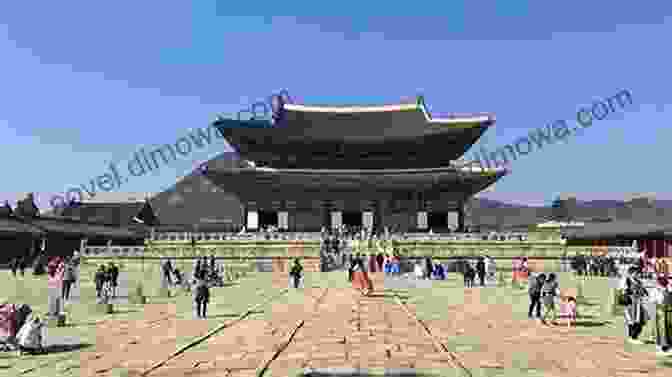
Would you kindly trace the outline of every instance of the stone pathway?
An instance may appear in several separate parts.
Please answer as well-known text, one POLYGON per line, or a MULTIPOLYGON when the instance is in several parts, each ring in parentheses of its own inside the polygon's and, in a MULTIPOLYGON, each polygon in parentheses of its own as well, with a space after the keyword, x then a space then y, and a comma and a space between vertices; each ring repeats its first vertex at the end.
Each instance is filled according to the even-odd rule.
MULTIPOLYGON (((323 293, 324 288, 307 288, 302 291, 306 296, 305 302, 292 304, 274 303, 271 308, 272 315, 263 320, 247 320, 224 331, 219 335, 207 341, 207 345, 201 350, 190 352, 168 364, 152 375, 161 376, 180 376, 192 372, 202 376, 252 376, 265 360, 269 359, 302 318, 304 323, 289 344, 270 365, 270 375, 287 376, 305 368, 383 368, 387 369, 414 368, 452 371, 452 367, 445 355, 439 353, 415 321, 408 316, 389 293, 377 292, 371 297, 364 297, 350 288, 330 288, 320 305, 314 306, 314 298, 323 293)), ((374 284, 380 288, 384 286, 383 275, 374 276, 374 284)))

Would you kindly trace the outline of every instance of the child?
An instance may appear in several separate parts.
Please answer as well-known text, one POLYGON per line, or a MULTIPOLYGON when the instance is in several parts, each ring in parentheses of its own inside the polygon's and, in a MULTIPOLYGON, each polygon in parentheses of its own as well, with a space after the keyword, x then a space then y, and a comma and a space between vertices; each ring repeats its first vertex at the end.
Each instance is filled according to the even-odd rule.
POLYGON ((572 323, 576 323, 577 313, 577 309, 576 298, 571 296, 566 296, 568 297, 563 297, 563 301, 561 302, 560 309, 560 317, 567 319, 567 326, 570 328, 572 323))
POLYGON ((204 279, 199 279, 195 285, 194 294, 194 299, 196 306, 197 313, 197 317, 205 319, 207 311, 207 305, 209 301, 210 295, 209 288, 207 284, 204 279))

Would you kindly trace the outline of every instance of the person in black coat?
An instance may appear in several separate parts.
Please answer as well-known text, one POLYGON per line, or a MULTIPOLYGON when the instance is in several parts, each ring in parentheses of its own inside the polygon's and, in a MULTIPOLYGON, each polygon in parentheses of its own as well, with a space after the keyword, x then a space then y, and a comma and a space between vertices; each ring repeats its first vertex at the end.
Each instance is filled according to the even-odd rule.
POLYGON ((17 270, 19 265, 19 261, 18 257, 13 257, 10 263, 10 267, 13 275, 15 278, 17 275, 17 270))
POLYGON ((485 286, 485 261, 483 257, 480 257, 476 265, 476 269, 480 282, 480 286, 485 286))
POLYGON ((25 276, 25 269, 27 266, 28 262, 28 258, 29 257, 25 256, 21 258, 19 262, 19 269, 22 277, 25 276))
POLYGON ((431 279, 432 274, 433 270, 433 265, 432 261, 430 257, 426 257, 425 260, 425 279, 431 279))
POLYGON ((536 314, 537 318, 541 318, 541 289, 546 279, 545 274, 541 273, 530 281, 530 285, 528 291, 530 299, 530 304, 528 314, 528 318, 533 318, 533 314, 536 308, 536 314))

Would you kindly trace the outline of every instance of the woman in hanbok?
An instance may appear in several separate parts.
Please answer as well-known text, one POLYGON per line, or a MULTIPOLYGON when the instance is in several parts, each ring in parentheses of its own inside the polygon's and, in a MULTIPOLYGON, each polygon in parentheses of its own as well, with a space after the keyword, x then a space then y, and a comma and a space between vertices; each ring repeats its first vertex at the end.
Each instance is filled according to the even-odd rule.
POLYGON ((662 276, 657 279, 657 288, 653 291, 652 300, 656 305, 655 325, 656 331, 656 339, 657 351, 660 353, 667 353, 672 351, 672 287, 666 277, 662 276))
POLYGON ((364 262, 362 258, 357 258, 354 266, 353 267, 352 284, 353 288, 360 291, 362 295, 369 295, 373 290, 373 286, 371 281, 366 270, 364 262))

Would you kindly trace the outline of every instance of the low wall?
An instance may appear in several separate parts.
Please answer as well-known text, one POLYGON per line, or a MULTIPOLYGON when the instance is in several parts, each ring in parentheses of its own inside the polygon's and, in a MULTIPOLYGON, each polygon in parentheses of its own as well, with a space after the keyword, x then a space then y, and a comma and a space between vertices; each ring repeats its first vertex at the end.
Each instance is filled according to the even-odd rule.
MULTIPOLYGON (((112 258, 138 261, 144 256, 146 261, 156 259, 160 256, 166 256, 178 261, 188 261, 192 263, 195 258, 212 255, 228 264, 255 265, 255 269, 261 271, 270 271, 287 272, 294 258, 299 258, 307 271, 319 271, 320 241, 241 240, 237 241, 226 241, 202 242, 194 249, 183 242, 154 242, 149 246, 124 252, 122 248, 112 248, 112 253, 83 253, 87 258, 93 261, 100 258, 107 259, 112 258)), ((370 248, 364 244, 353 251, 366 254, 377 253, 383 249, 390 250, 394 248, 407 258, 420 258, 428 256, 441 261, 447 261, 458 258, 472 258, 486 254, 494 258, 503 269, 510 269, 514 258, 527 255, 530 268, 534 271, 561 271, 567 268, 561 265, 566 262, 565 257, 592 252, 592 247, 566 247, 558 242, 538 241, 396 241, 370 248)))

